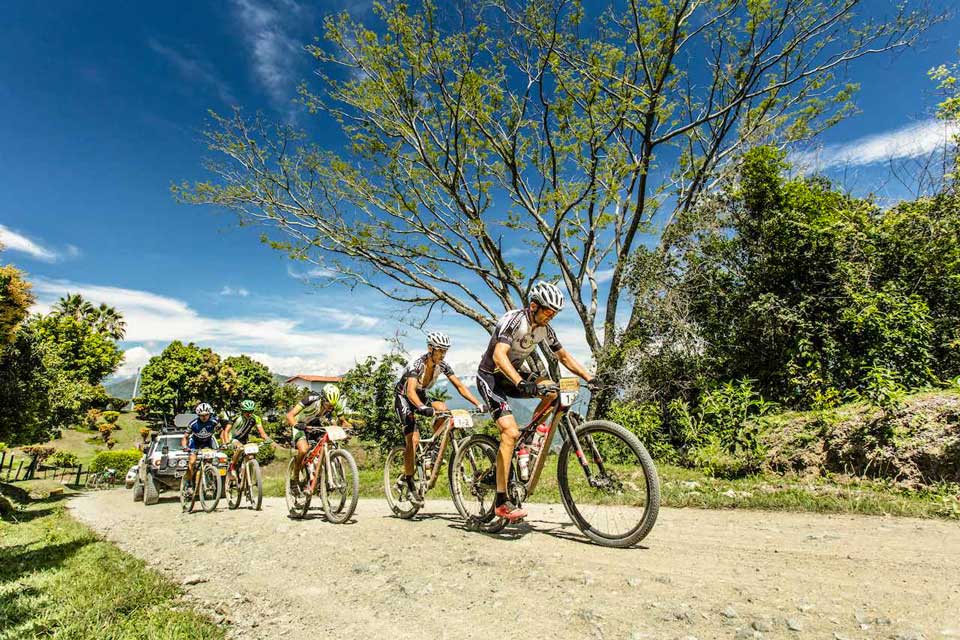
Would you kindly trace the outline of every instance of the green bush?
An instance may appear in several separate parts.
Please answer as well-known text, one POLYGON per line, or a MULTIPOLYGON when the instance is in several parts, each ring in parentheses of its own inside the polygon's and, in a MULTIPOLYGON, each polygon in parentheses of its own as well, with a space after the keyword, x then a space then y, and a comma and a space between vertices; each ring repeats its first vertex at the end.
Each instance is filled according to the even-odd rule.
POLYGON ((22 452, 31 457, 39 463, 44 462, 49 457, 55 453, 55 448, 51 446, 36 445, 24 447, 22 452))
POLYGON ((48 460, 48 464, 58 467, 77 467, 79 464, 79 459, 74 453, 65 451, 56 451, 48 460))
POLYGON ((621 425, 636 435, 654 458, 658 461, 674 463, 679 459, 677 452, 670 442, 664 430, 659 409, 654 403, 623 402, 615 401, 606 415, 606 419, 621 425))
POLYGON ((102 471, 108 468, 116 469, 121 476, 133 465, 138 463, 142 455, 141 452, 135 449, 123 450, 98 452, 90 466, 92 472, 102 471))
POLYGON ((730 479, 739 477, 758 471, 761 459, 752 452, 740 450, 731 451, 715 436, 709 436, 703 443, 688 451, 687 456, 689 462, 695 467, 701 470, 708 475, 720 478, 730 479))
POLYGON ((257 456, 258 463, 262 466, 266 466, 276 459, 276 449, 273 444, 269 443, 259 442, 259 450, 257 456))
POLYGON ((109 424, 113 425, 119 420, 120 413, 116 411, 104 411, 102 415, 103 420, 109 424))

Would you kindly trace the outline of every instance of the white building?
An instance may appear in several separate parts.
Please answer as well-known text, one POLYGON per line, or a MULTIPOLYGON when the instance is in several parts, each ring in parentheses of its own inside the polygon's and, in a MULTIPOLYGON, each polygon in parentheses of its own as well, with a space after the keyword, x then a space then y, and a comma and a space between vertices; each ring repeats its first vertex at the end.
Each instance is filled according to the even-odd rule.
POLYGON ((287 379, 284 383, 313 391, 320 391, 326 383, 341 383, 343 378, 340 376, 326 376, 299 374, 287 379))

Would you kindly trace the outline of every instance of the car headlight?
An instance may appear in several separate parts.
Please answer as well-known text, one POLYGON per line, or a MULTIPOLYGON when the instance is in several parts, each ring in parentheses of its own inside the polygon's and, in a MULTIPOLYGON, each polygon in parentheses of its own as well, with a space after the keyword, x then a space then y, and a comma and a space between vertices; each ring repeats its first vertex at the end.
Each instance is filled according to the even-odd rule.
POLYGON ((184 459, 181 459, 178 464, 179 469, 180 468, 186 468, 188 464, 188 461, 184 459))

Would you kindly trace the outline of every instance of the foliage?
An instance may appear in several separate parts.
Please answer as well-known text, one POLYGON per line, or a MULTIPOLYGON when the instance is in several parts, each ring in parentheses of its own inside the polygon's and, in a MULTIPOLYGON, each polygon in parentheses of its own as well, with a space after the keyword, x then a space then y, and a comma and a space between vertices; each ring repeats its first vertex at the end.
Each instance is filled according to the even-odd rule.
POLYGON ((96 430, 100 420, 102 412, 98 409, 90 408, 84 414, 82 425, 90 430, 96 430))
POLYGON ((677 462, 677 453, 664 430, 659 407, 652 403, 624 402, 617 401, 612 404, 605 417, 610 420, 626 428, 637 436, 657 462, 677 462))
POLYGON ((859 396, 870 404, 887 412, 893 411, 899 408, 908 392, 899 382, 896 372, 888 368, 880 366, 873 366, 864 371, 864 384, 859 396))
POLYGON ((124 339, 126 326, 121 314, 102 302, 97 308, 79 294, 69 294, 60 299, 53 309, 52 316, 60 318, 68 317, 91 327, 97 332, 113 340, 120 340, 124 339))
POLYGON ((23 452, 34 459, 37 463, 41 463, 56 452, 55 448, 51 446, 41 445, 34 445, 32 446, 24 447, 23 452))
POLYGON ((9 343, 13 340, 18 325, 25 319, 34 300, 30 292, 30 285, 24 278, 23 273, 11 265, 0 265, 0 347, 9 343))
POLYGON ((389 354, 378 358, 371 356, 358 363, 343 376, 341 388, 347 400, 347 404, 361 426, 359 435, 378 444, 383 451, 403 442, 402 436, 393 407, 393 388, 396 382, 397 367, 405 361, 399 354, 389 354))
POLYGON ((116 411, 106 411, 102 413, 102 417, 105 422, 111 425, 115 425, 120 417, 120 413, 116 411))
POLYGON ((59 355, 67 365, 72 377, 86 382, 90 385, 98 385, 102 379, 114 372, 124 356, 112 336, 99 332, 97 328, 84 320, 69 316, 59 316, 51 314, 36 320, 38 335, 56 348, 59 355))
POLYGON ((134 449, 129 450, 103 451, 96 454, 90 467, 90 472, 98 472, 109 468, 116 469, 121 476, 132 466, 138 463, 143 454, 141 451, 134 449))
POLYGON ((167 346, 161 354, 152 358, 141 372, 140 397, 136 399, 137 404, 144 406, 144 414, 167 415, 191 411, 198 402, 208 402, 217 410, 236 410, 243 399, 253 399, 264 412, 283 406, 278 403, 278 388, 266 366, 244 355, 222 359, 210 349, 175 341, 167 346))
POLYGON ((285 125, 273 127, 261 117, 217 116, 205 139, 218 158, 208 164, 216 181, 180 185, 173 190, 181 201, 234 209, 243 223, 261 224, 282 234, 264 233, 264 241, 296 258, 334 267, 340 280, 369 287, 427 314, 439 304, 491 330, 501 310, 520 306, 536 278, 562 280, 586 342, 603 373, 616 371, 626 332, 618 330, 628 260, 643 235, 657 231, 653 221, 678 221, 711 189, 721 168, 744 148, 767 140, 780 144, 810 138, 848 114, 854 87, 843 81, 842 70, 862 57, 907 47, 930 24, 927 16, 901 9, 887 21, 857 14, 858 2, 843 0, 747 3, 610 3, 589 13, 565 0, 525 0, 462 4, 390 2, 375 6, 376 26, 363 25, 346 13, 326 19, 324 39, 307 48, 321 65, 320 94, 304 84, 300 95, 308 108, 340 123, 348 143, 340 155, 285 125), (533 265, 516 264, 502 249, 504 233, 529 246, 533 265), (659 164, 665 158, 678 159, 671 169, 659 164))
POLYGON ((57 451, 49 458, 48 463, 54 466, 63 468, 64 467, 75 467, 79 466, 79 459, 74 453, 66 451, 57 451))
POLYGON ((266 466, 276 459, 276 447, 272 444, 263 442, 259 442, 259 449, 256 457, 258 462, 262 466, 266 466))
POLYGON ((139 429, 139 434, 141 438, 144 443, 149 442, 152 431, 149 427, 143 427, 139 429))
POLYGON ((748 377, 763 397, 797 408, 835 406, 846 393, 866 393, 867 371, 888 371, 897 385, 913 389, 960 373, 960 249, 956 240, 960 227, 960 199, 950 194, 903 204, 883 212, 874 203, 843 194, 822 178, 786 177, 782 152, 760 147, 746 154, 736 176, 672 231, 672 253, 638 257, 638 268, 659 274, 656 287, 649 288, 650 278, 640 278, 635 286, 643 324, 632 336, 636 398, 667 403, 676 398, 689 402, 714 384, 748 377))

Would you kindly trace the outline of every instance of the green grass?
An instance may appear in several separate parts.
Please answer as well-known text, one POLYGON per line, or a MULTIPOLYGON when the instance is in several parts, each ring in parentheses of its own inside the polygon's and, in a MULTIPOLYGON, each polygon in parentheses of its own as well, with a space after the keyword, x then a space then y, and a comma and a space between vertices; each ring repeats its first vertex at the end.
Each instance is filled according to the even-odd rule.
MULTIPOLYGON (((63 429, 61 438, 43 443, 56 449, 74 453, 78 458, 80 463, 85 466, 91 463, 97 452, 109 450, 99 437, 98 433, 83 430, 63 429)), ((114 450, 132 449, 141 441, 140 428, 148 426, 146 422, 139 420, 134 413, 125 413, 120 415, 117 423, 120 429, 112 433, 112 437, 117 441, 114 450)), ((18 450, 14 450, 18 456, 24 455, 18 450)))
POLYGON ((145 638, 156 640, 176 640, 192 638, 215 639, 224 637, 223 631, 198 613, 177 603, 179 589, 160 575, 146 568, 144 563, 102 540, 68 515, 58 498, 30 503, 27 509, 16 514, 19 524, 0 522, 0 640, 43 637, 76 640, 90 639, 103 640, 145 638))
MULTIPOLYGON (((889 482, 840 476, 827 478, 806 479, 769 474, 731 480, 710 477, 699 471, 671 465, 658 465, 661 487, 662 504, 667 507, 717 509, 739 509, 905 516, 927 518, 960 519, 960 486, 949 484, 926 490, 908 490, 889 482)), ((284 480, 289 450, 278 450, 277 460, 264 469, 265 495, 282 497, 284 493, 284 480)), ((546 463, 532 502, 559 503, 560 497, 556 479, 556 456, 552 456, 546 463)), ((360 493, 362 497, 383 498, 383 468, 378 464, 360 468, 360 493)), ((445 467, 428 499, 450 499, 445 467)))

